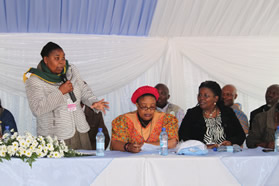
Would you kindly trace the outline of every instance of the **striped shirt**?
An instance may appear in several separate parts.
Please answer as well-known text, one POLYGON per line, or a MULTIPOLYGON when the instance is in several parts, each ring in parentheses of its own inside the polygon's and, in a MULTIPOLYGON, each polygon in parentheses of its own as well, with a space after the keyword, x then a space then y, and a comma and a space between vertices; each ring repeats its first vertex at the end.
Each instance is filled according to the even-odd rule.
POLYGON ((37 135, 48 136, 48 135, 52 137, 56 136, 60 139, 64 140, 73 137, 77 129, 80 133, 84 133, 89 131, 89 126, 87 122, 83 111, 80 105, 82 101, 85 105, 90 106, 97 101, 96 97, 88 86, 81 78, 78 71, 76 67, 72 65, 70 65, 66 75, 68 80, 70 80, 72 84, 74 89, 73 91, 77 99, 75 103, 76 107, 76 111, 68 111, 68 102, 70 98, 69 94, 65 94, 63 95, 59 88, 62 83, 56 83, 52 84, 45 81, 36 76, 32 76, 27 80, 25 85, 27 97, 31 111, 36 116, 37 120, 37 135))

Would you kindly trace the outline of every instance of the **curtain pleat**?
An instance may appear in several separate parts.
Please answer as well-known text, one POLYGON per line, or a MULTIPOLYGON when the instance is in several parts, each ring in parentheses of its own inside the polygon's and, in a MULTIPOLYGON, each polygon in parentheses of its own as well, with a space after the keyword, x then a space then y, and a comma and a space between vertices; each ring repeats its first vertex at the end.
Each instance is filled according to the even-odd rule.
POLYGON ((112 121, 116 116, 136 109, 130 100, 132 93, 140 86, 147 85, 154 86, 160 82, 167 84, 170 90, 170 102, 177 104, 185 110, 197 104, 198 87, 201 82, 209 79, 216 81, 222 86, 226 84, 234 84, 238 90, 237 102, 242 104, 244 112, 249 116, 249 112, 264 103, 264 95, 267 87, 272 84, 278 83, 279 37, 206 37, 152 38, 113 36, 104 36, 65 34, 0 34, 0 96, 3 106, 10 110, 15 116, 20 132, 29 131, 35 132, 35 120, 30 111, 26 98, 24 84, 22 80, 23 73, 27 71, 29 67, 36 67, 41 58, 40 53, 43 46, 49 41, 57 42, 63 49, 69 62, 77 66, 83 79, 87 82, 97 96, 110 102, 110 109, 105 116, 105 121, 110 131, 112 121))

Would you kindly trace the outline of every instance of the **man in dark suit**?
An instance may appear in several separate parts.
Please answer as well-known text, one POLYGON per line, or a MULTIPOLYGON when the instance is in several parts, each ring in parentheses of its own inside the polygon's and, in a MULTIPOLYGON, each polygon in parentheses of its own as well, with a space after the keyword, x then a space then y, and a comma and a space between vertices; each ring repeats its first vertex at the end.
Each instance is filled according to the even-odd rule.
POLYGON ((265 98, 266 100, 266 104, 254 110, 250 113, 250 126, 249 130, 253 129, 252 128, 252 125, 254 117, 259 113, 268 111, 274 104, 278 102, 279 98, 279 86, 278 84, 274 84, 270 86, 269 86, 266 91, 265 98))

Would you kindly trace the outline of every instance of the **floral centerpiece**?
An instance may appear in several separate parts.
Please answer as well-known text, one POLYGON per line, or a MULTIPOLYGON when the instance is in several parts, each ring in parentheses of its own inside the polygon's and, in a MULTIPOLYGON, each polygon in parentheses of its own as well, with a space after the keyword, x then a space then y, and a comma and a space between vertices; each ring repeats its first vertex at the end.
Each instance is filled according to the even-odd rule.
POLYGON ((3 162, 3 159, 9 160, 13 157, 22 159, 23 161, 28 163, 32 168, 32 163, 38 158, 53 158, 70 157, 83 156, 83 154, 71 149, 69 149, 63 140, 58 140, 57 137, 52 138, 49 136, 45 137, 41 136, 36 137, 32 136, 29 132, 26 132, 24 136, 20 136, 16 131, 12 135, 7 133, 3 135, 0 141, 0 162, 3 162))

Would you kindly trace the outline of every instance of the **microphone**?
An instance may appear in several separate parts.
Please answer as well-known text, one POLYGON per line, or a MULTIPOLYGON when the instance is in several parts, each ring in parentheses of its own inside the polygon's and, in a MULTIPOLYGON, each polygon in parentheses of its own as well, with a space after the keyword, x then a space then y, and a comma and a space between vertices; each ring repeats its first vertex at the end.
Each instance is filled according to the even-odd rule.
MULTIPOLYGON (((77 100, 73 92, 69 92, 69 96, 70 95, 72 101, 75 102, 77 100)), ((61 78, 64 83, 68 80, 67 79, 66 74, 61 74, 61 78)))

